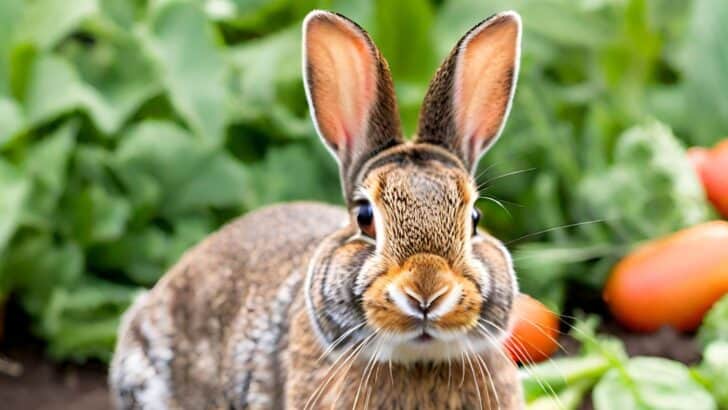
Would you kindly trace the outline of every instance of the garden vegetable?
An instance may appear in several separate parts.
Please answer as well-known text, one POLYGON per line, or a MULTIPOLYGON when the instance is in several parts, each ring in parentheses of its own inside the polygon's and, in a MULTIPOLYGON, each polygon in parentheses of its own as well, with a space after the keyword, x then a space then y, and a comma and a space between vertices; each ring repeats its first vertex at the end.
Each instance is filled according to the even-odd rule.
POLYGON ((637 357, 629 360, 624 366, 616 367, 607 372, 595 387, 593 393, 594 408, 600 410, 675 409, 712 410, 717 408, 715 401, 708 391, 695 380, 691 376, 689 369, 681 363, 665 359, 653 357, 637 357))
POLYGON ((533 363, 543 361, 554 353, 558 347, 557 339, 559 335, 559 317, 539 301, 525 294, 521 293, 516 297, 511 320, 512 326, 512 332, 505 345, 506 349, 513 360, 522 363, 533 363))
POLYGON ((714 206, 724 217, 728 217, 728 138, 709 150, 699 147, 695 147, 688 150, 688 157, 692 163, 701 179, 703 185, 707 196, 710 201, 714 206))
POLYGON ((686 152, 687 157, 699 177, 703 180, 703 174, 706 163, 710 156, 710 150, 706 148, 702 147, 690 147, 686 152))
POLYGON ((626 327, 638 331, 653 331, 668 324, 679 330, 694 330, 700 323, 707 310, 728 291, 728 222, 714 221, 685 229, 669 236, 646 243, 624 258, 614 269, 606 285, 603 295, 613 314, 626 327))

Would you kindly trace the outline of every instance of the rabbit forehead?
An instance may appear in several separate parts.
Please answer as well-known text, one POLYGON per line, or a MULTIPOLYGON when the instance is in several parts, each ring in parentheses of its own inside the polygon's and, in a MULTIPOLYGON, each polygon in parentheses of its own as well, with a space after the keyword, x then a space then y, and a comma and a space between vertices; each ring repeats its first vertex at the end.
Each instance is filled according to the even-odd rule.
POLYGON ((384 230, 382 251, 401 261, 416 253, 431 253, 440 255, 452 262, 460 256, 467 238, 467 221, 475 191, 470 175, 460 167, 455 167, 433 158, 420 161, 392 162, 371 170, 362 185, 367 190, 382 218, 381 224, 384 230))

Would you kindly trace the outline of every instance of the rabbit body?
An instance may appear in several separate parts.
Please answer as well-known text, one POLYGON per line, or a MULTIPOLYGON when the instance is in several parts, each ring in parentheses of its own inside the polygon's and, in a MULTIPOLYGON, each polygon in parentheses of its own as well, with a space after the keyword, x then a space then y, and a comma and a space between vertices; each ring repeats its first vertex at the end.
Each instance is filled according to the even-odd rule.
POLYGON ((314 11, 304 20, 304 80, 315 128, 339 164, 346 208, 312 203, 296 203, 267 207, 233 221, 187 252, 153 289, 139 298, 124 316, 109 376, 114 403, 119 409, 297 409, 340 408, 365 409, 515 409, 523 407, 517 370, 502 349, 517 283, 508 251, 495 238, 477 229, 480 213, 474 205, 480 194, 473 173, 480 157, 500 134, 512 100, 518 69, 521 18, 511 12, 495 15, 475 26, 460 40, 436 74, 425 97, 416 136, 409 142, 402 138, 393 85, 387 64, 366 32, 354 22, 334 13, 314 11))
MULTIPOLYGON (((331 376, 334 359, 320 360, 324 350, 315 336, 305 306, 303 287, 307 263, 322 240, 341 226, 347 215, 344 209, 316 203, 295 203, 265 208, 233 221, 186 253, 157 286, 139 298, 125 316, 110 376, 116 407, 126 409, 303 409, 315 391, 331 376)), ((503 393, 517 390, 513 366, 506 363, 503 355, 494 351, 485 353, 482 359, 501 371, 493 375, 492 387, 481 366, 456 363, 405 365, 380 363, 372 367, 367 385, 362 382, 367 362, 353 361, 351 368, 332 377, 320 394, 316 408, 352 408, 357 388, 361 390, 357 408, 398 409, 456 409, 481 408, 476 389, 480 389, 483 408, 519 408, 512 400, 516 395, 503 393)))

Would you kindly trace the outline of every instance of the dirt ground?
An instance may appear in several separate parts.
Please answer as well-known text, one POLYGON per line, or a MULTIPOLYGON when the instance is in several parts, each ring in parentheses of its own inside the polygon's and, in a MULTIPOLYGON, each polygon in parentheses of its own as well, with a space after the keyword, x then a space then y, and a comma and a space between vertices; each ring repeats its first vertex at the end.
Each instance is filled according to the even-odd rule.
POLYGON ((100 410, 111 409, 106 384, 106 365, 99 362, 90 362, 83 365, 53 363, 43 353, 44 347, 38 340, 29 335, 29 319, 15 306, 10 303, 4 327, 4 337, 0 339, 0 362, 5 365, 0 367, 0 410, 100 410))
POLYGON ((111 409, 106 384, 106 366, 100 363, 89 363, 83 366, 69 365, 57 365, 53 364, 43 356, 41 346, 33 345, 22 348, 2 349, 2 356, 22 366, 22 372, 18 377, 0 373, 0 408, 8 410, 42 410, 84 410, 111 409))

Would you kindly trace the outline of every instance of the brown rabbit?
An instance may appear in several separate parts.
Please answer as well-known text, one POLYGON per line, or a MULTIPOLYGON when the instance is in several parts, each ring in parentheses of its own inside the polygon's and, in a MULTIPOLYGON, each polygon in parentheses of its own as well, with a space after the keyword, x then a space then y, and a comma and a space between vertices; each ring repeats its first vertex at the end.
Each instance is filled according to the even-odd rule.
POLYGON ((510 107, 518 71, 521 24, 517 13, 496 14, 474 27, 460 40, 433 79, 423 105, 416 137, 409 143, 402 138, 392 82, 387 65, 364 29, 341 15, 316 10, 306 17, 303 29, 304 76, 308 100, 317 131, 340 164, 346 209, 316 203, 299 203, 267 207, 230 223, 187 253, 150 292, 141 297, 125 315, 109 377, 116 406, 124 409, 233 408, 270 409, 356 408, 391 409, 514 409, 523 407, 516 367, 504 356, 502 345, 517 285, 508 252, 500 242, 476 228, 480 215, 474 204, 479 195, 472 173, 481 155, 499 136, 510 107))

